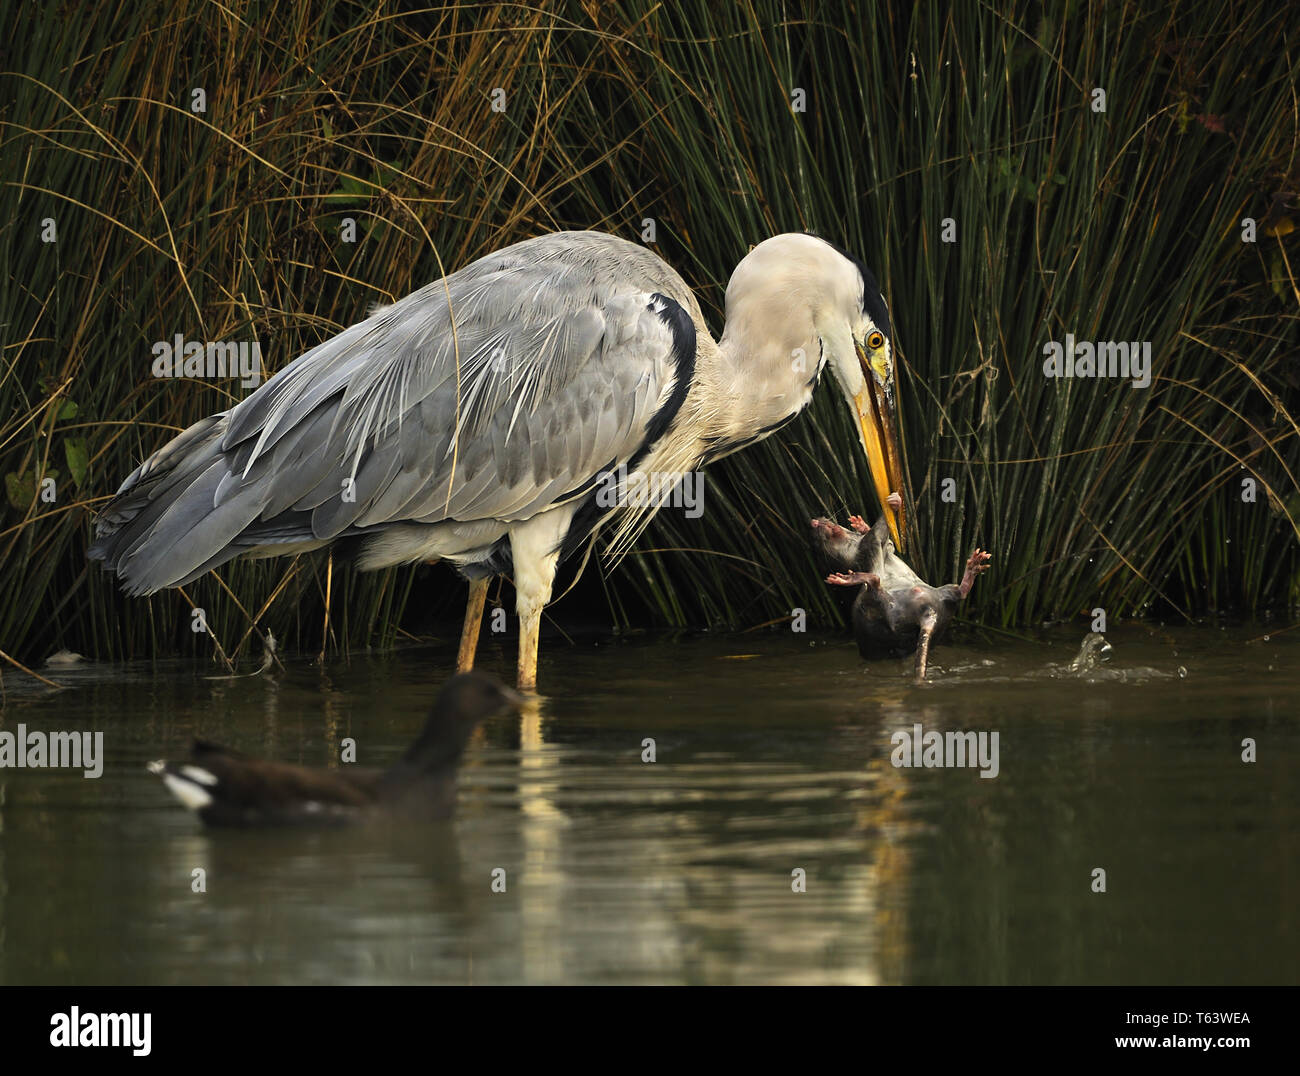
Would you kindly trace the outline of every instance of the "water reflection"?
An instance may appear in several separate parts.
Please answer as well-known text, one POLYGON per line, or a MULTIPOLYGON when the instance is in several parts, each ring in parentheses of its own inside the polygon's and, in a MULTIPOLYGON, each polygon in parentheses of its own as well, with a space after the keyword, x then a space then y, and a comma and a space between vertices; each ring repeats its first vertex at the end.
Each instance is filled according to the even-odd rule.
MULTIPOLYGON (((1299 762, 1297 644, 1283 635, 1263 645, 1207 629, 1158 634, 1136 629, 1107 633, 1116 651, 1104 669, 1159 674, 1118 680, 1055 677, 1080 647, 1077 631, 1046 645, 957 646, 938 650, 933 681, 911 685, 906 662, 860 664, 850 640, 769 636, 550 649, 541 673, 549 694, 519 715, 487 723, 467 755, 456 823, 323 832, 204 832, 143 769, 147 759, 180 752, 194 734, 288 761, 337 767, 345 738, 365 766, 391 763, 419 729, 449 655, 424 649, 318 667, 288 658, 287 673, 220 682, 185 664, 60 671, 61 695, 10 688, 1 724, 105 731, 106 775, 96 782, 53 771, 0 771, 0 978, 9 983, 770 982, 774 983, 1297 981, 1296 848, 1300 802, 1290 770, 1299 762), (998 730, 1001 755, 997 780, 971 769, 898 769, 890 762, 892 733, 918 724, 935 731, 998 730), (1242 739, 1260 744, 1258 762, 1242 763, 1242 739), (1107 893, 1092 892, 1092 870, 1107 870, 1107 893), (641 761, 645 739, 655 740, 656 761, 641 761)), ((509 655, 488 651, 487 663, 508 676, 509 655)))

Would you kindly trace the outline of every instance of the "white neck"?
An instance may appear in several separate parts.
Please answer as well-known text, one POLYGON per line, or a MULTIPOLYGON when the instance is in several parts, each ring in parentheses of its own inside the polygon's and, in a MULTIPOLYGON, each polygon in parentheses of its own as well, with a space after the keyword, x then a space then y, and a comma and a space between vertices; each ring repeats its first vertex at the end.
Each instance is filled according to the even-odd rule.
POLYGON ((689 428, 700 431, 702 442, 715 446, 736 446, 766 437, 809 404, 819 374, 829 357, 808 319, 803 324, 785 323, 778 334, 745 332, 745 321, 732 318, 718 343, 701 330, 694 385, 684 407, 689 428))

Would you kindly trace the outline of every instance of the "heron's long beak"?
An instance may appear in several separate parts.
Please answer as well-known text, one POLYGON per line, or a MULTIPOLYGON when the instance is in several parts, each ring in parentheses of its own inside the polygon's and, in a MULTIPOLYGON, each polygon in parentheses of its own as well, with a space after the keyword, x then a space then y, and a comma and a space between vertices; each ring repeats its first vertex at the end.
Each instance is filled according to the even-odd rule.
POLYGON ((902 508, 896 514, 888 507, 887 498, 891 492, 903 493, 903 472, 897 438, 892 384, 874 369, 865 351, 858 344, 857 353, 866 381, 865 390, 853 396, 863 445, 882 510, 888 522, 893 542, 900 550, 904 548, 905 522, 902 508))

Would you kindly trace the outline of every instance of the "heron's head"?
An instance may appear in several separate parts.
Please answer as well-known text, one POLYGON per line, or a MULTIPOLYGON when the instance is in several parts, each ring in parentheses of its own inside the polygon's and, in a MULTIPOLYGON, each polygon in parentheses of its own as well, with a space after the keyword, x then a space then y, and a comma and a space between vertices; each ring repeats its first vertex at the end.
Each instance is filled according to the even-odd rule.
POLYGON ((873 274, 865 265, 832 244, 809 234, 791 233, 773 237, 756 246, 736 268, 727 290, 728 326, 740 318, 764 325, 764 332, 778 342, 775 350, 816 347, 814 375, 825 365, 830 368, 852 412, 882 511, 886 515, 895 545, 902 549, 905 528, 902 510, 895 512, 888 505, 889 493, 904 490, 904 477, 897 428, 892 330, 888 307, 873 274))

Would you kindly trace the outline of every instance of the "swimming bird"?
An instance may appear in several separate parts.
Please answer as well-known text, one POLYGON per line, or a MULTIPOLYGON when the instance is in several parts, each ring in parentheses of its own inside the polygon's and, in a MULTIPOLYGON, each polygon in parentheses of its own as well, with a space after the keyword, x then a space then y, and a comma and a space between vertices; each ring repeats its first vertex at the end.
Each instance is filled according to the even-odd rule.
POLYGON ((903 511, 885 506, 887 494, 904 486, 896 429, 893 342, 888 306, 870 269, 837 247, 811 234, 781 234, 759 243, 738 263, 726 288, 724 333, 714 341, 695 296, 671 266, 645 247, 605 233, 582 231, 545 234, 487 255, 365 318, 297 358, 232 409, 200 420, 160 448, 127 478, 99 516, 90 556, 103 561, 132 596, 180 586, 240 555, 263 557, 318 549, 342 539, 357 539, 363 570, 447 558, 471 583, 457 668, 471 668, 490 577, 511 576, 519 625, 518 685, 535 688, 540 620, 561 560, 589 550, 598 531, 614 522, 606 552, 625 553, 664 498, 636 496, 648 479, 681 476, 768 436, 807 407, 822 372, 829 366, 851 411, 894 542, 903 545, 903 511))
POLYGON ((290 825, 330 826, 350 823, 381 815, 426 821, 450 818, 455 809, 457 768, 470 735, 482 720, 518 706, 524 698, 480 672, 453 675, 440 692, 420 735, 397 763, 385 770, 346 765, 336 769, 321 769, 257 759, 221 745, 195 739, 190 758, 182 762, 156 761, 148 764, 149 771, 161 777, 168 790, 208 826, 244 827, 290 825))

